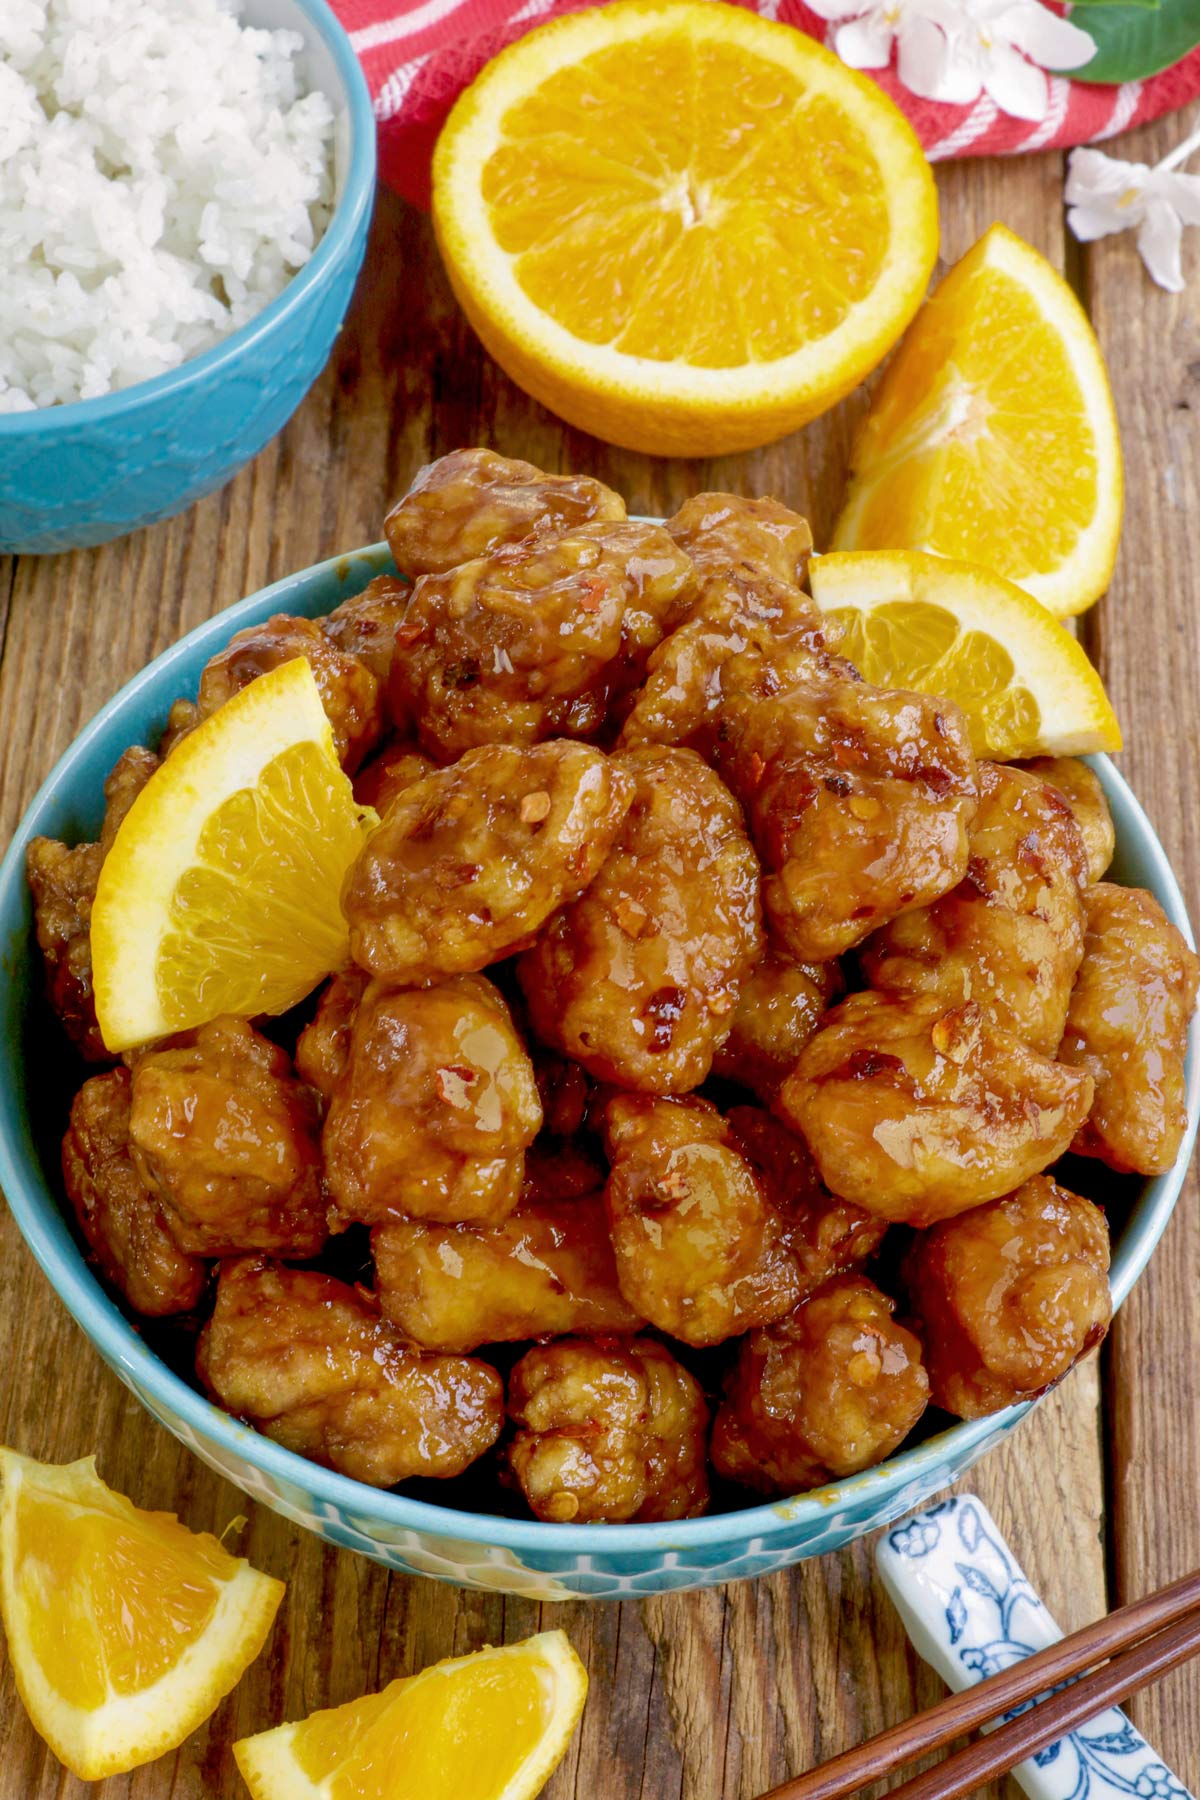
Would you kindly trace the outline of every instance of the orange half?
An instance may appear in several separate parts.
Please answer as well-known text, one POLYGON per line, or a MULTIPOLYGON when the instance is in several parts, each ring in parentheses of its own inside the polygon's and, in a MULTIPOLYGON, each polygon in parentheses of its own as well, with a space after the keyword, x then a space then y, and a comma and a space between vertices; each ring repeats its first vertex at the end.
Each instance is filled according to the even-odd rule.
POLYGON ((740 7, 695 0, 621 0, 554 20, 502 52, 458 100, 440 137, 434 161, 434 223, 453 288, 486 347, 517 382, 565 418, 615 443, 644 451, 700 455, 751 447, 800 426, 853 388, 895 342, 924 293, 937 251, 937 205, 932 175, 912 129, 887 96, 804 34, 740 7))

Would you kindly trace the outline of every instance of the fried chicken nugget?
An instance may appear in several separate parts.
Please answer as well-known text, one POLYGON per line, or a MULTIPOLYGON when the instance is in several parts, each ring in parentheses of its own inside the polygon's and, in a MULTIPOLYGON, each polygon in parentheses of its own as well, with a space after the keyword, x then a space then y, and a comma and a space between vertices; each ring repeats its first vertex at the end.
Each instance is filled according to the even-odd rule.
POLYGON ((260 624, 242 629, 205 665, 197 697, 200 721, 262 674, 302 657, 309 663, 333 732, 336 752, 346 772, 352 774, 380 742, 387 726, 384 689, 368 664, 340 649, 315 621, 279 614, 260 624))
POLYGON ((528 462, 506 458, 487 448, 459 449, 420 469, 407 492, 388 514, 383 527, 398 570, 412 577, 444 572, 464 562, 537 533, 548 535, 594 520, 620 522, 627 516, 623 499, 598 481, 585 476, 547 474, 528 462))
POLYGON ((713 1059, 713 1073, 743 1085, 769 1105, 786 1075, 793 1069, 802 1049, 816 1031, 826 1010, 844 990, 844 980, 837 963, 806 964, 789 961, 769 948, 742 980, 728 1035, 713 1059))
POLYGON ((423 1220, 395 1221, 372 1231, 377 1290, 383 1313, 408 1340, 431 1349, 468 1352, 483 1344, 575 1334, 610 1336, 638 1332, 646 1323, 620 1293, 602 1193, 596 1192, 572 1198, 539 1199, 523 1196, 515 1212, 493 1226, 438 1226, 423 1220))
POLYGON ((503 1422, 503 1387, 497 1372, 478 1359, 413 1352, 352 1287, 320 1273, 289 1268, 256 1256, 222 1264, 213 1318, 200 1334, 196 1370, 208 1391, 223 1407, 284 1447, 370 1485, 384 1488, 417 1476, 443 1478, 458 1475, 497 1441, 503 1422))
POLYGON ((628 706, 619 737, 620 749, 633 749, 648 744, 682 745, 709 756, 732 698, 764 683, 777 688, 795 679, 821 677, 840 666, 830 652, 831 628, 816 612, 810 599, 797 589, 774 584, 743 584, 730 580, 706 582, 689 616, 653 650, 647 662, 645 679, 628 706))
POLYGON ((297 1074, 328 1103, 349 1064, 350 1038, 358 1008, 369 984, 369 975, 353 966, 336 973, 322 990, 314 1017, 301 1033, 296 1043, 295 1062, 297 1074))
POLYGON ((138 745, 125 751, 104 782, 106 809, 99 841, 71 846, 42 836, 31 839, 26 852, 27 877, 33 901, 36 933, 44 964, 48 1001, 74 1046, 87 1062, 103 1063, 115 1060, 104 1044, 95 1016, 90 941, 91 914, 101 868, 126 814, 160 762, 156 755, 138 745))
POLYGON ((592 737, 603 727, 611 705, 638 685, 649 654, 686 612, 690 563, 661 527, 650 523, 592 523, 499 549, 417 582, 398 638, 403 651, 394 664, 391 691, 394 716, 413 720, 423 749, 440 762, 453 761, 468 750, 489 743, 530 744, 551 736, 592 737))
POLYGON ((805 582, 813 539, 808 521, 771 497, 746 497, 723 492, 704 492, 690 497, 666 523, 666 530, 688 555, 700 579, 733 577, 749 583, 773 582, 798 589, 805 582))
POLYGON ((714 1425, 711 1452, 714 1468, 727 1478, 767 1493, 793 1494, 873 1466, 899 1447, 926 1409, 930 1390, 918 1338, 893 1320, 894 1303, 862 1275, 849 1274, 828 1281, 785 1318, 744 1338, 714 1425))
POLYGON ((612 759, 633 782, 633 799, 616 842, 599 873, 581 898, 552 916, 537 943, 519 959, 518 974, 535 1034, 581 1064, 598 1079, 638 1091, 680 1094, 698 1085, 708 1073, 715 1051, 727 1033, 742 978, 761 950, 757 865, 735 801, 712 771, 690 750, 647 748, 612 759))
POLYGON ((382 819, 394 801, 409 788, 433 772, 436 765, 405 740, 393 740, 358 771, 353 783, 354 798, 360 805, 372 807, 382 819))
POLYGON ((535 1516, 553 1522, 612 1522, 668 1520, 700 1515, 708 1503, 705 1445, 708 1415, 699 1385, 662 1345, 646 1338, 608 1349, 579 1339, 561 1339, 528 1352, 515 1367, 509 1381, 508 1410, 517 1430, 505 1453, 511 1473, 535 1516))
POLYGON ((1063 1035, 1071 991, 1083 955, 1084 917, 1082 891, 1087 875, 1087 852, 1073 812, 1060 791, 1030 772, 986 762, 979 764, 979 808, 969 830, 969 860, 964 881, 928 908, 907 911, 870 938, 861 950, 862 967, 871 987, 894 994, 932 993, 949 1006, 977 1001, 986 1016, 1044 1055, 1053 1056, 1063 1035))
POLYGON ((698 1099, 667 1099, 641 1095, 617 1095, 605 1110, 606 1139, 612 1166, 605 1193, 620 1288, 629 1304, 660 1330, 691 1345, 714 1345, 785 1314, 801 1296, 800 1275, 787 1247, 783 1223, 734 1130, 711 1103, 698 1099))
POLYGON ((316 622, 326 638, 339 650, 363 663, 375 677, 385 695, 398 649, 396 633, 403 620, 412 591, 411 583, 389 575, 382 575, 373 579, 360 594, 351 596, 331 612, 316 622))
POLYGON ((401 793, 347 875, 342 897, 354 960, 379 978, 401 985, 479 970, 527 945, 556 908, 578 897, 594 878, 615 840, 633 794, 633 781, 616 761, 587 746, 565 739, 524 747, 493 745, 470 751, 449 768, 433 772, 401 793))
POLYGON ((1040 1174, 1014 1192, 916 1235, 904 1266, 909 1299, 924 1347, 933 1402, 962 1419, 980 1417, 1045 1392, 1104 1337, 1111 1315, 1108 1226, 1100 1209, 1040 1174))
POLYGON ((977 806, 976 768, 965 720, 954 704, 913 693, 883 690, 842 676, 793 682, 771 697, 748 692, 726 697, 713 754, 715 764, 743 804, 764 872, 763 900, 768 921, 778 940, 797 961, 822 962, 845 953, 894 916, 936 900, 963 879, 968 861, 967 831, 977 806))
POLYGON ((1081 1154, 1099 1159, 1118 1171, 1163 1175, 1174 1166, 1187 1125, 1185 1060, 1189 1027, 1196 1001, 1200 962, 1154 898, 1144 891, 1099 882, 1085 893, 1087 927, 1084 956, 1069 1007, 1066 1030, 1059 1053, 1063 1063, 1087 1072, 1095 1084, 1094 1104, 1072 1147, 1081 1154))
POLYGON ((262 1249, 300 1258, 316 1255, 328 1238, 316 1098, 294 1075, 287 1054, 242 1019, 225 1015, 163 1046, 138 1055, 133 1071, 129 1128, 135 1168, 164 1205, 172 1234, 184 1251, 214 1257, 262 1249))
POLYGON ((342 1219, 381 1224, 398 1215, 449 1223, 498 1223, 514 1209, 520 1195, 525 1151, 543 1124, 532 1066, 500 992, 480 975, 461 975, 427 987, 393 990, 373 981, 355 1010, 344 1074, 333 1089, 323 1133, 326 1183, 342 1219))
POLYGON ((803 1135, 830 1190, 882 1218, 923 1227, 1008 1193, 1063 1155, 1088 1114, 1094 1088, 1090 1075, 1039 1055, 1016 1037, 987 1022, 976 1002, 952 1010, 933 995, 898 999, 868 991, 851 996, 830 1013, 781 1088, 776 1104, 780 1116, 803 1135))
POLYGON ((621 748, 634 748, 649 743, 686 745, 706 754, 728 698, 753 691, 773 692, 794 679, 851 670, 832 655, 838 634, 800 587, 812 538, 806 521, 772 501, 754 501, 721 494, 702 494, 688 501, 666 528, 693 561, 693 601, 687 617, 650 655, 645 681, 633 700, 620 735, 621 748))
POLYGON ((1111 863, 1115 848, 1115 827, 1102 785, 1090 767, 1075 757, 1043 757, 1020 765, 1058 790, 1068 802, 1084 841, 1088 859, 1088 883, 1096 883, 1102 880, 1111 863))
POLYGON ((727 1121, 744 1151, 760 1175, 779 1223, 783 1240, 798 1278, 797 1302, 835 1275, 853 1271, 873 1257, 888 1231, 888 1221, 830 1193, 820 1179, 815 1163, 804 1141, 764 1109, 751 1106, 734 1106, 728 1110, 727 1121))
POLYGON ((129 1136, 130 1078, 127 1068, 117 1068, 87 1080, 72 1102, 69 1127, 62 1145, 62 1167, 67 1196, 97 1267, 136 1312, 154 1318, 191 1311, 201 1299, 207 1276, 207 1263, 179 1249, 159 1197, 148 1188, 132 1161, 129 1136))

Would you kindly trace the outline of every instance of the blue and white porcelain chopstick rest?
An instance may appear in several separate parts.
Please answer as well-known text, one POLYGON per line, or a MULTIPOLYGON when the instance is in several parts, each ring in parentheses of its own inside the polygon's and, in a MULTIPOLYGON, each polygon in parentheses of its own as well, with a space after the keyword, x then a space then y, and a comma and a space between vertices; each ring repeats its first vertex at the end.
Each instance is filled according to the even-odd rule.
MULTIPOLYGON (((957 1693, 1056 1641, 1063 1635, 1023 1572, 983 1503, 970 1495, 950 1499, 902 1520, 879 1540, 875 1556, 880 1575, 917 1651, 957 1693)), ((1031 1800, 1192 1800, 1191 1794, 1119 1709, 1112 1708, 1019 1766, 1012 1773, 1031 1800)))

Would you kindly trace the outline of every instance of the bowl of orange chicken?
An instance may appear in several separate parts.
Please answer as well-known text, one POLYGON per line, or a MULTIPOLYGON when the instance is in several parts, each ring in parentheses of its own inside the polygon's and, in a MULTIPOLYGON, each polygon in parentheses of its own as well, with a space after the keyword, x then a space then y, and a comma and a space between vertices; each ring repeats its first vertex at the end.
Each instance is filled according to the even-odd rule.
POLYGON ((910 1509, 964 1472, 1099 1343, 1168 1223, 1197 1128, 1197 1069, 1189 1038, 1199 969, 1178 887, 1146 817, 1107 758, 987 762, 951 702, 863 682, 807 593, 808 525, 778 502, 700 493, 665 523, 638 519, 601 483, 467 450, 425 468, 385 520, 387 543, 304 570, 210 620, 141 672, 85 729, 32 803, 0 870, 5 947, 0 1184, 35 1257, 98 1351, 166 1428, 251 1495, 327 1538, 404 1571, 544 1598, 636 1595, 757 1575, 840 1545, 910 1509), (99 1034, 91 982, 89 919, 102 863, 135 796, 185 735, 264 671, 306 658, 357 797, 380 817, 342 889, 351 960, 281 1018, 220 1017, 115 1056, 99 1034))

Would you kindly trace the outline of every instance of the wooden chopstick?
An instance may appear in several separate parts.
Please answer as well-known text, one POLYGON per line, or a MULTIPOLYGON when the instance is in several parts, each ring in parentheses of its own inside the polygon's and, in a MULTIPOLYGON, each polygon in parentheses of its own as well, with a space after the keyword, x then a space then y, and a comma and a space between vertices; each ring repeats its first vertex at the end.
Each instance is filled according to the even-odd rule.
POLYGON ((1090 1687, 1077 1717, 1069 1725, 1057 1712, 1047 1727, 1052 1707, 1071 1712, 1095 1674, 994 1732, 988 1739, 893 1792, 887 1800, 930 1800, 970 1789, 921 1787, 978 1750, 988 1754, 988 1773, 964 1776, 976 1785, 1024 1760, 1036 1747, 1005 1736, 1016 1728, 1050 1732, 1035 1746, 1046 1745, 1200 1650, 1200 1569, 1196 1572, 1093 1623, 977 1685, 948 1698, 927 1711, 761 1796, 759 1800, 838 1800, 963 1735, 1110 1658, 1118 1658, 1098 1673, 1106 1679, 1117 1672, 1118 1687, 1106 1699, 1097 1687, 1090 1687), (1146 1675, 1132 1663, 1133 1647, 1149 1637, 1146 1675), (1172 1659, 1160 1667, 1152 1648, 1172 1659), (991 1762, 996 1744, 1007 1761, 991 1762), (1175 1625, 1175 1635, 1161 1628, 1175 1625))
POLYGON ((999 1774, 1004 1773, 1200 1653, 1200 1613, 1194 1613, 1145 1641, 929 1770, 892 1790, 886 1800, 960 1800, 999 1774))

